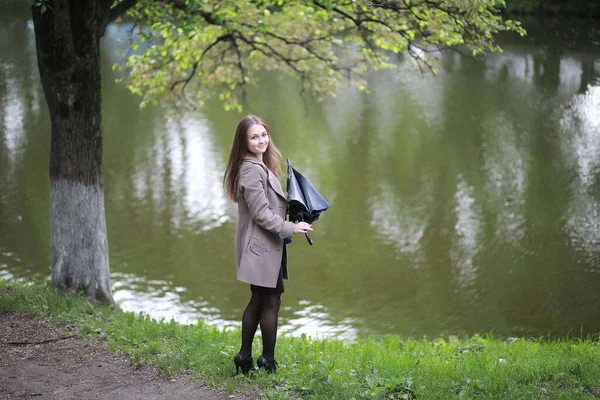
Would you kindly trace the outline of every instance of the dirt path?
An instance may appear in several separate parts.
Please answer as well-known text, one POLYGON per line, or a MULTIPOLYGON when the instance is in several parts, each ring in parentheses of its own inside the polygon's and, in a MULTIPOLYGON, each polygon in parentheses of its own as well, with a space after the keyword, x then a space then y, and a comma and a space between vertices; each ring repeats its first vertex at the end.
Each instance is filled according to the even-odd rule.
POLYGON ((111 354, 100 341, 95 340, 87 343, 82 337, 70 334, 67 328, 37 321, 30 317, 16 314, 0 312, 0 399, 21 399, 34 397, 44 399, 117 399, 121 400, 134 399, 199 399, 214 400, 248 399, 252 398, 210 389, 183 376, 172 381, 157 375, 152 367, 132 368, 124 358, 111 354))

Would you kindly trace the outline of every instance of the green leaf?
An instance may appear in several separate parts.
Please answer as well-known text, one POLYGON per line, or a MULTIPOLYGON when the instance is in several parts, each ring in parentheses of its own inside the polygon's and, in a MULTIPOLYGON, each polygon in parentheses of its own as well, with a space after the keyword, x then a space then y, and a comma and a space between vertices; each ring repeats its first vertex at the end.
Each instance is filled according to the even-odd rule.
MULTIPOLYGON (((132 12, 148 27, 140 35, 139 42, 152 44, 128 58, 126 65, 130 73, 126 78, 131 91, 141 96, 145 105, 179 96, 179 91, 168 90, 173 84, 189 74, 192 64, 197 65, 192 85, 198 89, 193 101, 199 103, 215 93, 226 109, 239 112, 240 83, 258 83, 258 75, 265 71, 277 73, 278 80, 284 76, 303 77, 304 90, 320 100, 326 95, 336 96, 335 89, 346 82, 358 90, 368 92, 366 73, 386 68, 396 68, 398 63, 390 61, 390 53, 404 53, 409 47, 426 49, 443 45, 450 47, 460 45, 471 49, 473 57, 502 50, 493 43, 496 35, 504 30, 525 34, 519 22, 503 19, 494 7, 503 4, 504 0, 444 0, 440 2, 456 5, 440 10, 438 1, 418 1, 402 0, 403 8, 411 7, 411 12, 382 7, 386 2, 360 0, 344 2, 329 0, 312 1, 288 0, 222 0, 212 9, 205 0, 186 0, 190 10, 175 10, 170 2, 140 0, 132 12), (199 8, 210 13, 210 19, 196 12, 199 8), (344 72, 348 65, 353 65, 350 74, 344 72)), ((428 53, 414 52, 406 56, 415 58, 435 72, 438 64, 428 53)), ((372 384, 380 378, 375 371, 368 377, 372 384)), ((137 42, 131 46, 134 52, 141 50, 137 42)), ((41 0, 27 0, 29 4, 39 4, 41 0)))

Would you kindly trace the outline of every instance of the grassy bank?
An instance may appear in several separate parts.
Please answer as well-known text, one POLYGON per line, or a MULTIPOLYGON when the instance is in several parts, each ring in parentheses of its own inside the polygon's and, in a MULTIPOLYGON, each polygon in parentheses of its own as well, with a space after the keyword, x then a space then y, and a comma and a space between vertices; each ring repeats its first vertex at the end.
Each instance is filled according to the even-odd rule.
MULTIPOLYGON (((125 354, 133 365, 155 364, 162 373, 173 374, 186 371, 210 385, 233 390, 252 390, 265 393, 265 398, 372 399, 536 399, 590 399, 600 397, 600 343, 597 338, 552 340, 513 338, 500 340, 490 335, 461 338, 455 337, 415 340, 392 337, 368 337, 349 343, 336 340, 315 340, 305 337, 283 337, 278 341, 277 354, 280 365, 275 375, 256 372, 247 377, 241 375, 234 377, 233 357, 238 350, 239 332, 220 331, 202 324, 187 326, 168 321, 156 321, 143 315, 90 305, 85 298, 64 295, 43 283, 24 284, 0 279, 0 310, 27 313, 56 322, 69 323, 80 328, 83 335, 104 340, 111 350, 125 354)), ((261 349, 258 337, 254 349, 261 349)))

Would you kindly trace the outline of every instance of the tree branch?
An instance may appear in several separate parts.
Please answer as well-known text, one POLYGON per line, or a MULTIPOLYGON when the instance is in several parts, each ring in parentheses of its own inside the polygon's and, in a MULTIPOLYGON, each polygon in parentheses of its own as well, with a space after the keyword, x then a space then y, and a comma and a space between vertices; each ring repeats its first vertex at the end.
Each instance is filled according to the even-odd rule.
POLYGON ((19 346, 36 345, 50 343, 63 340, 69 339, 77 336, 75 335, 67 335, 62 337, 54 338, 49 338, 38 341, 34 341, 12 342, 6 342, 6 344, 15 346, 19 346))
POLYGON ((220 42, 228 40, 231 41, 233 38, 231 34, 226 34, 219 37, 212 43, 206 48, 205 48, 200 57, 199 60, 194 63, 193 68, 190 74, 187 78, 179 80, 173 83, 170 89, 173 90, 179 84, 183 84, 182 93, 186 87, 193 77, 197 69, 205 54, 207 53, 215 46, 220 42))
POLYGON ((239 31, 235 33, 237 33, 237 37, 247 44, 253 49, 263 54, 268 57, 272 57, 274 56, 288 65, 291 69, 297 73, 302 73, 293 63, 295 60, 288 58, 281 54, 270 46, 268 44, 248 39, 239 31), (256 45, 260 45, 265 47, 271 52, 269 53, 263 49, 256 46, 256 45))
POLYGON ((137 0, 123 0, 118 3, 111 8, 104 15, 102 20, 100 30, 101 36, 103 36, 106 28, 108 25, 120 16, 126 13, 131 8, 137 4, 137 0))
POLYGON ((185 88, 189 83, 193 77, 196 71, 199 64, 199 62, 195 62, 193 65, 192 70, 187 78, 182 79, 177 81, 173 83, 170 89, 171 91, 174 90, 176 86, 183 83, 182 92, 186 89, 185 88))
POLYGON ((179 10, 188 11, 190 15, 199 15, 203 17, 207 23, 215 25, 222 25, 212 17, 212 13, 205 11, 201 9, 190 10, 186 3, 186 0, 164 0, 172 5, 179 10))
POLYGON ((245 74, 245 70, 243 66, 242 57, 242 55, 237 44, 234 39, 233 41, 237 57, 237 65, 240 70, 240 79, 242 94, 242 100, 245 104, 246 102, 246 93, 245 78, 244 80, 245 74))

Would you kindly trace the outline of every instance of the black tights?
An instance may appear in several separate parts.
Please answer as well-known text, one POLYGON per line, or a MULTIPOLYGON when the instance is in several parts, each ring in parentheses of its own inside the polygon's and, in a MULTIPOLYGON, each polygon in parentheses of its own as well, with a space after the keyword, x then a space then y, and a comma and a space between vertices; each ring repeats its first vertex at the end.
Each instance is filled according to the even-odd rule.
POLYGON ((242 343, 240 353, 245 357, 251 356, 252 352, 252 344, 259 322, 261 330, 263 349, 262 355, 266 358, 270 360, 274 359, 274 352, 277 334, 278 314, 281 302, 280 295, 268 295, 252 292, 252 296, 243 314, 242 321, 242 343))

